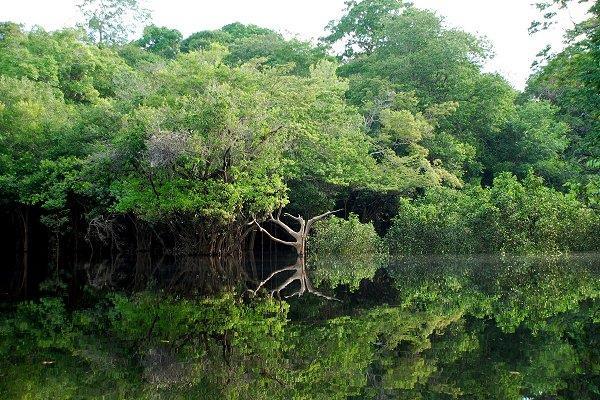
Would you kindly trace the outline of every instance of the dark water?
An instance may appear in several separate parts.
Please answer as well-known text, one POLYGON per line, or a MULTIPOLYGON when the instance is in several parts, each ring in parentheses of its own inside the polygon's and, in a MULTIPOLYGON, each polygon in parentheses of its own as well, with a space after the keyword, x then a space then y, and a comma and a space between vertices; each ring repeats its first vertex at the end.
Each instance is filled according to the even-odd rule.
MULTIPOLYGON (((223 379, 211 381, 218 394, 167 396, 168 391, 183 385, 176 380, 145 392, 173 398, 392 399, 600 399, 600 254, 575 254, 566 256, 544 256, 408 257, 386 260, 366 256, 361 259, 310 259, 304 263, 289 257, 260 257, 244 261, 189 258, 153 260, 131 268, 117 262, 88 266, 81 270, 90 284, 102 291, 124 286, 130 293, 151 290, 182 299, 213 298, 224 292, 234 293, 241 305, 275 300, 278 306, 262 313, 241 312, 244 327, 231 328, 233 340, 223 347, 225 362, 211 364, 210 375, 220 368, 228 371, 223 379), (274 323, 278 309, 285 314, 274 323)), ((208 384, 202 383, 184 383, 191 387, 208 384)))
POLYGON ((385 263, 366 256, 363 260, 309 260, 307 265, 288 258, 255 259, 242 265, 230 261, 184 260, 177 273, 169 275, 170 267, 159 268, 152 276, 156 285, 173 291, 212 294, 226 287, 252 295, 274 296, 289 302, 289 323, 286 328, 303 338, 294 342, 294 350, 282 355, 281 364, 303 377, 303 385, 292 390, 292 394, 303 398, 438 399, 459 397, 492 399, 539 398, 600 399, 600 257, 594 253, 554 257, 522 257, 504 256, 399 258, 385 263))

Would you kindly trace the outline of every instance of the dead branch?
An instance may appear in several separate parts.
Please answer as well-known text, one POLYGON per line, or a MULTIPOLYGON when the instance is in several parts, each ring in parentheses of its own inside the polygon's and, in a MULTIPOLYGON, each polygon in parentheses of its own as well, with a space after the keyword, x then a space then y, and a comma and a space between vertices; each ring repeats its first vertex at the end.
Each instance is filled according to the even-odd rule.
POLYGON ((270 213, 269 216, 270 217, 269 221, 273 223, 274 223, 282 228, 289 234, 293 237, 297 239, 300 234, 300 232, 299 231, 295 231, 290 227, 288 225, 281 221, 279 216, 279 214, 277 218, 274 217, 272 213, 270 213))
POLYGON ((314 217, 309 220, 306 225, 306 232, 308 233, 313 224, 314 223, 328 216, 336 213, 340 211, 342 211, 342 209, 337 209, 339 210, 329 211, 325 213, 314 217))
POLYGON ((258 227, 259 231, 266 234, 270 239, 274 241, 285 245, 294 246, 297 244, 294 242, 285 241, 274 236, 268 231, 265 229, 254 219, 252 222, 253 223, 258 227))

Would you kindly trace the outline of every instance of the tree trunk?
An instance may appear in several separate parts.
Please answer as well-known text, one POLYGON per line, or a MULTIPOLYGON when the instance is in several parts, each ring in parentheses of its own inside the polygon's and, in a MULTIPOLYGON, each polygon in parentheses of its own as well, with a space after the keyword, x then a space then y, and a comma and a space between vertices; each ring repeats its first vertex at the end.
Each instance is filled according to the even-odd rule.
POLYGON ((18 295, 23 297, 27 296, 29 267, 30 231, 30 212, 29 207, 25 206, 20 208, 18 213, 18 217, 20 221, 20 238, 21 238, 19 246, 20 258, 18 264, 20 264, 20 275, 17 275, 17 279, 15 291, 18 295))
POLYGON ((265 233, 271 240, 295 248, 298 258, 304 258, 306 251, 306 243, 311 229, 314 223, 324 218, 341 210, 330 211, 312 218, 307 221, 302 216, 293 216, 287 213, 283 214, 299 223, 299 230, 294 230, 280 219, 281 210, 280 209, 276 217, 271 212, 267 221, 274 223, 285 230, 294 240, 290 241, 283 240, 274 236, 264 228, 255 219, 249 224, 255 224, 261 232, 265 233))
POLYGON ((144 289, 145 284, 149 281, 150 275, 152 274, 151 241, 152 237, 150 228, 146 224, 145 222, 134 219, 133 220, 135 231, 136 247, 136 251, 134 283, 134 287, 137 289, 144 289))

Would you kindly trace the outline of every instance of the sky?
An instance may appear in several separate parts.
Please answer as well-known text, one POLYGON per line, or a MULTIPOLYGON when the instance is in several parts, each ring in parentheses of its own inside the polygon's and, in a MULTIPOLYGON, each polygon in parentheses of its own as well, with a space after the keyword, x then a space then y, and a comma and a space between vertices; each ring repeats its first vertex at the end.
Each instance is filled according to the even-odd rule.
MULTIPOLYGON (((486 71, 500 73, 518 89, 523 89, 530 72, 530 67, 537 53, 549 43, 555 49, 561 49, 563 31, 584 15, 584 6, 576 6, 552 30, 529 37, 528 28, 532 20, 538 18, 538 12, 532 4, 535 0, 412 0, 416 6, 433 10, 445 18, 446 24, 485 37, 493 44, 495 56, 485 67, 486 71)), ((232 22, 252 23, 274 29, 286 35, 308 40, 315 39, 323 35, 325 26, 329 21, 342 15, 345 0, 145 0, 146 7, 152 11, 152 23, 178 29, 186 36, 194 32, 207 29, 215 29, 232 22)), ((75 0, 0 0, 0 21, 11 21, 21 23, 28 27, 39 25, 49 30, 75 25, 80 19, 75 0)))

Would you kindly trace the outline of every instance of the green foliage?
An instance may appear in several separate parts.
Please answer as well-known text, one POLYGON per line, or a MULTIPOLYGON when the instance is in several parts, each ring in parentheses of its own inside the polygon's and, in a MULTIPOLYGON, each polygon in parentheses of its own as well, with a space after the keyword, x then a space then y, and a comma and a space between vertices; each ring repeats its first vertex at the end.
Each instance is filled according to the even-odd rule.
MULTIPOLYGON (((387 251, 414 254, 598 250, 600 190, 598 144, 598 4, 591 7, 592 19, 576 26, 567 48, 538 70, 521 96, 500 75, 484 73, 481 66, 490 54, 486 41, 448 26, 435 14, 396 0, 347 1, 345 15, 330 24, 325 43, 344 49, 338 65, 325 49, 257 26, 234 23, 217 30, 197 32, 184 40, 177 30, 150 25, 139 39, 125 45, 133 25, 148 16, 135 0, 85 0, 80 3, 92 45, 79 30, 28 30, 9 22, 0 24, 0 205, 19 221, 17 262, 23 261, 25 274, 46 268, 28 265, 21 255, 47 251, 28 245, 50 234, 57 248, 65 235, 67 247, 82 241, 84 227, 117 232, 125 225, 137 234, 138 264, 143 264, 144 226, 162 242, 192 243, 184 250, 200 252, 205 237, 219 254, 232 249, 217 245, 229 240, 242 249, 249 222, 288 204, 297 212, 314 215, 342 204, 351 212, 347 221, 336 217, 317 223, 309 244, 308 270, 316 285, 329 284, 350 302, 309 304, 308 319, 294 321, 286 302, 221 293, 211 298, 185 298, 163 293, 116 294, 78 301, 48 298, 0 307, 0 398, 102 398, 313 399, 378 398, 597 398, 600 379, 598 280, 576 262, 504 258, 498 264, 479 259, 439 267, 433 259, 376 274, 387 259, 387 251), (38 214, 46 229, 34 228, 29 215, 38 214), (394 218, 384 241, 375 230, 385 231, 394 218)), ((56 250, 57 276, 72 269, 70 250, 56 250)), ((100 234, 116 250, 132 243, 100 234)), ((552 1, 562 9, 570 2, 552 1)), ((60 284, 54 292, 68 294, 60 284)))
POLYGON ((530 174, 521 183, 512 175, 505 173, 497 176, 491 189, 471 188, 461 191, 446 189, 431 190, 421 199, 412 201, 402 200, 399 207, 399 212, 386 238, 392 252, 425 254, 430 253, 454 253, 556 251, 594 249, 597 245, 592 238, 598 227, 598 214, 577 199, 574 193, 564 194, 543 186, 543 181, 530 174))
POLYGON ((472 231, 481 223, 486 227, 488 216, 483 201, 488 193, 476 188, 459 191, 447 189, 429 190, 423 199, 412 201, 403 198, 399 203, 398 214, 394 219, 392 226, 386 235, 385 239, 392 253, 422 254, 431 253, 475 253, 483 251, 483 247, 490 244, 477 241, 483 237, 472 231))
POLYGON ((177 30, 164 27, 159 27, 155 25, 151 25, 144 28, 143 37, 136 41, 136 43, 140 47, 165 58, 172 59, 180 52, 180 44, 182 40, 182 34, 177 30))
POLYGON ((495 160, 490 160, 491 167, 495 172, 510 171, 523 179, 529 170, 533 170, 555 186, 559 186, 569 178, 569 167, 563 156, 569 144, 568 134, 570 129, 567 124, 558 121, 556 117, 556 109, 547 102, 537 101, 530 101, 517 108, 516 115, 510 119, 498 138, 488 144, 496 149, 492 156, 495 160))
MULTIPOLYGON (((236 300, 232 294, 226 294, 220 297, 198 301, 172 298, 159 298, 155 294, 144 292, 131 298, 120 295, 113 295, 114 309, 110 313, 111 325, 116 337, 126 341, 146 341, 145 345, 152 343, 166 343, 175 342, 190 336, 211 335, 222 335, 229 331, 236 332, 232 335, 235 345, 246 346, 256 352, 256 346, 266 346, 265 339, 271 335, 276 336, 281 334, 285 319, 285 313, 273 299, 248 306, 236 300)), ((274 344, 280 344, 278 339, 274 338, 274 344)), ((243 352, 248 349, 239 349, 243 352)))
POLYGON ((346 14, 338 21, 331 21, 327 27, 331 34, 323 39, 326 43, 334 43, 343 40, 345 41, 345 48, 344 57, 352 57, 356 52, 364 52, 368 53, 372 52, 382 39, 380 33, 388 15, 399 12, 404 6, 403 2, 399 0, 365 0, 361 1, 349 0, 345 2, 345 7, 346 14))
POLYGON ((334 216, 325 220, 319 221, 314 225, 315 235, 310 238, 309 243, 310 250, 316 257, 327 256, 335 256, 352 258, 367 255, 379 254, 385 252, 383 243, 371 223, 361 223, 356 214, 350 214, 348 219, 339 218, 334 216))
POLYGON ((123 172, 132 171, 111 186, 118 200, 115 209, 121 212, 134 212, 144 218, 157 219, 180 212, 194 214, 221 222, 229 222, 237 218, 271 211, 287 202, 285 179, 301 177, 307 174, 334 185, 359 184, 367 179, 363 170, 352 171, 353 165, 362 164, 374 168, 374 161, 370 159, 364 137, 358 128, 356 116, 343 102, 343 87, 330 64, 322 63, 313 68, 308 79, 284 75, 273 69, 260 70, 254 66, 230 67, 223 65, 220 50, 186 54, 157 73, 157 85, 141 104, 126 115, 124 129, 115 136, 115 146, 118 159, 125 161, 123 172), (315 154, 314 148, 319 148, 324 154, 315 154))
MULTIPOLYGON (((433 13, 395 2, 363 1, 348 2, 346 13, 337 24, 330 25, 333 34, 326 39, 331 42, 345 41, 349 46, 343 56, 350 58, 340 69, 340 75, 350 77, 349 101, 359 106, 366 117, 369 129, 377 135, 381 124, 391 120, 388 109, 429 117, 430 110, 454 104, 452 110, 430 120, 431 127, 418 145, 428 150, 425 156, 456 176, 470 178, 484 173, 485 183, 491 183, 491 178, 503 171, 511 171, 522 178, 531 167, 555 187, 559 187, 577 175, 576 169, 565 153, 574 141, 567 126, 558 117, 556 109, 543 102, 527 102, 521 105, 516 104, 517 94, 504 79, 497 75, 482 73, 480 65, 489 55, 487 44, 480 39, 460 31, 446 28, 439 17, 433 13), (413 93, 416 99, 406 106, 394 105, 394 94, 413 93), (360 49, 360 56, 353 53, 353 49, 360 49)), ((396 115, 396 121, 407 127, 416 125, 411 122, 396 115)), ((407 136, 399 137, 404 140, 422 138, 406 132, 407 136)), ((451 179, 451 184, 457 185, 456 180, 451 179)))
POLYGON ((197 32, 184 40, 178 30, 149 25, 140 39, 124 44, 131 23, 145 16, 137 0, 85 1, 80 4, 97 45, 87 41, 79 30, 66 29, 48 33, 38 27, 28 31, 11 22, 0 24, 0 199, 8 211, 36 210, 54 239, 86 226, 94 218, 151 224, 171 236, 174 231, 201 232, 207 245, 193 245, 196 252, 234 252, 233 242, 241 248, 247 223, 283 206, 303 215, 322 213, 342 204, 384 232, 388 229, 399 202, 405 231, 416 249, 424 249, 426 237, 438 237, 441 251, 553 250, 595 248, 587 235, 597 215, 596 149, 597 93, 586 71, 594 64, 595 24, 581 25, 583 36, 533 77, 526 93, 519 95, 500 75, 484 73, 481 66, 491 52, 483 39, 445 25, 439 15, 396 0, 347 1, 344 16, 329 25, 330 35, 323 41, 333 46, 346 45, 341 66, 320 46, 290 38, 263 27, 234 23, 212 31, 197 32), (507 171, 526 182, 495 186, 492 190, 474 188, 474 182, 490 185, 495 178, 504 183, 507 171), (547 185, 571 194, 563 195, 532 184, 527 176, 530 170, 544 178, 547 185), (563 237, 577 217, 585 221, 575 236, 580 242, 563 237), (532 205, 534 195, 549 199, 536 211, 532 205), (471 182, 466 192, 430 188, 460 188, 471 182), (511 200, 523 209, 508 211, 511 200), (425 236, 420 221, 430 221, 425 236), (529 220, 527 229, 517 225, 529 220), (528 188, 522 195, 518 185, 528 188))
MULTIPOLYGON (((546 99, 558 107, 558 114, 562 120, 569 124, 575 137, 568 155, 583 168, 586 173, 581 181, 596 175, 600 167, 600 137, 598 133, 598 114, 600 97, 598 89, 600 85, 600 73, 598 69, 600 34, 599 24, 600 6, 597 1, 586 1, 589 5, 585 19, 572 27, 565 35, 566 48, 557 54, 550 54, 550 46, 538 55, 543 57, 536 62, 538 68, 536 73, 530 77, 525 93, 528 97, 546 99)), ((531 33, 546 29, 555 24, 560 15, 568 14, 572 1, 553 1, 542 2, 538 4, 541 19, 532 22, 531 33)))
MULTIPOLYGON (((313 399, 377 398, 382 391, 393 397, 466 397, 480 399, 516 399, 533 394, 593 397, 593 384, 600 374, 596 367, 599 340, 596 329, 600 291, 596 260, 588 256, 538 257, 508 257, 446 257, 404 258, 386 269, 386 279, 373 286, 376 293, 347 298, 347 304, 323 302, 314 305, 316 313, 310 318, 288 320, 288 305, 269 299, 244 300, 228 292, 207 299, 183 298, 152 292, 87 299, 86 306, 69 312, 61 299, 45 299, 4 309, 0 320, 1 396, 8 398, 114 398, 143 399, 151 397, 183 398, 268 399, 308 398, 313 399)), ((301 302, 291 307, 307 307, 301 302)))
MULTIPOLYGON (((0 349, 3 380, 0 384, 0 395, 13 397, 28 396, 35 399, 56 398, 147 398, 150 394, 163 391, 167 395, 193 395, 208 399, 212 396, 236 398, 246 383, 240 377, 249 374, 259 379, 265 371, 277 368, 276 360, 271 357, 287 348, 283 339, 287 308, 272 300, 256 301, 252 304, 244 304, 229 294, 205 300, 184 300, 147 293, 141 293, 132 297, 115 294, 110 296, 110 301, 101 300, 95 307, 68 313, 62 300, 51 298, 19 305, 12 315, 4 315, 0 323, 0 349), (228 370, 227 365, 231 361, 240 366, 239 370, 228 370), (220 346, 231 349, 221 358, 220 346)), ((249 398, 261 390, 248 388, 249 398)))
POLYGON ((49 180, 44 167, 48 167, 52 164, 60 163, 69 170, 70 162, 61 158, 70 154, 62 138, 74 129, 73 120, 76 116, 74 109, 65 103, 60 93, 47 84, 33 82, 25 78, 21 79, 1 76, 0 81, 0 128, 2 132, 0 138, 0 187, 5 201, 15 201, 27 204, 35 204, 41 197, 50 200, 53 196, 51 184, 59 182, 49 180), (40 179, 44 184, 49 191, 40 188, 40 179))
POLYGON ((541 69, 529 79, 525 94, 530 97, 543 99, 549 101, 557 107, 559 118, 571 127, 574 138, 566 154, 580 165, 588 174, 592 175, 599 170, 600 148, 598 133, 598 111, 600 103, 600 96, 596 88, 587 86, 585 80, 590 70, 589 65, 592 61, 589 54, 576 47, 571 47, 549 60, 548 64, 541 69))
POLYGON ((44 349, 50 348, 66 350, 72 348, 74 337, 74 332, 63 303, 60 299, 46 298, 36 302, 26 302, 19 305, 16 311, 16 315, 14 320, 3 321, 1 334, 3 338, 1 352, 5 354, 15 353, 22 355, 26 355, 32 346, 44 349))
POLYGON ((369 55, 351 60, 341 68, 340 73, 344 76, 358 75, 367 78, 378 78, 387 80, 395 91, 406 91, 415 90, 418 97, 425 106, 446 101, 465 101, 469 93, 477 89, 473 82, 479 75, 478 61, 486 58, 486 51, 481 41, 471 35, 455 30, 446 29, 438 16, 431 12, 409 7, 399 14, 388 14, 382 27, 371 34, 381 36, 380 45, 376 46, 369 55))
POLYGON ((213 45, 218 44, 228 47, 230 53, 223 59, 227 64, 233 66, 238 66, 245 63, 258 61, 264 65, 286 69, 293 74, 308 75, 310 67, 327 58, 325 48, 315 47, 310 43, 294 39, 287 40, 280 34, 274 31, 254 25, 246 25, 239 23, 233 23, 212 31, 201 31, 193 34, 184 40, 181 45, 182 51, 187 52, 198 50, 208 50, 213 45))
POLYGON ((3 23, 0 28, 1 35, 0 44, 0 74, 20 78, 27 78, 31 80, 45 82, 60 89, 66 100, 81 103, 98 102, 100 97, 115 95, 116 87, 115 83, 121 76, 129 71, 126 65, 116 54, 113 50, 88 45, 82 42, 80 32, 67 29, 48 33, 40 29, 36 29, 30 32, 23 32, 17 25, 10 23, 3 23))
POLYGON ((228 45, 238 40, 255 36, 275 34, 275 32, 269 29, 260 27, 252 24, 248 25, 237 22, 226 25, 220 29, 212 31, 202 31, 194 33, 184 40, 182 44, 182 51, 187 52, 198 50, 206 50, 210 48, 212 44, 228 45))
POLYGON ((292 74, 306 75, 310 72, 310 67, 322 60, 328 58, 323 48, 313 47, 310 43, 301 41, 296 39, 286 40, 280 35, 271 33, 272 34, 256 35, 241 38, 229 45, 230 52, 225 61, 234 65, 239 65, 254 60, 260 60, 266 65, 274 67, 278 66, 289 68, 292 74))
POLYGON ((361 223, 356 214, 350 214, 348 219, 339 218, 335 216, 325 220, 318 221, 314 226, 314 234, 309 237, 308 246, 310 256, 308 260, 308 268, 311 272, 315 285, 319 286, 322 282, 327 281, 330 286, 335 287, 346 284, 350 289, 357 289, 362 279, 372 279, 375 273, 386 261, 387 249, 371 223, 361 223))

